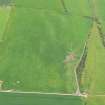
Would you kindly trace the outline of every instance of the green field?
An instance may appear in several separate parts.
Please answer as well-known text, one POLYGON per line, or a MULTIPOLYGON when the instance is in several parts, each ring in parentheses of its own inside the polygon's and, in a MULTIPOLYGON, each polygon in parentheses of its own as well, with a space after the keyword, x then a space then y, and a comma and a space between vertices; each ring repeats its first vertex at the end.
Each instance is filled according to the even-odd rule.
POLYGON ((105 103, 105 96, 90 96, 87 100, 86 105, 104 105, 105 103))
POLYGON ((3 105, 84 105, 84 103, 83 103, 81 98, 80 97, 68 96, 63 96, 49 95, 44 95, 30 94, 16 94, 8 93, 10 94, 4 93, 0 93, 0 103, 3 105), (6 101, 3 100, 5 99, 6 101))
POLYGON ((104 105, 105 103, 105 95, 104 97, 105 91, 104 74, 105 66, 105 62, 101 60, 105 58, 105 49, 102 43, 101 36, 100 38, 98 27, 97 29, 97 25, 94 21, 93 26, 90 33, 91 33, 87 42, 88 51, 87 58, 85 64, 85 66, 84 71, 82 75, 81 86, 81 91, 85 91, 89 96, 86 100, 85 104, 88 105, 104 105))
POLYGON ((91 28, 89 39, 88 37, 87 44, 87 56, 84 69, 82 76, 81 83, 81 91, 84 91, 89 94, 89 96, 86 100, 85 105, 104 105, 105 103, 105 85, 104 80, 105 80, 104 76, 105 64, 104 57, 105 59, 105 46, 104 48, 105 40, 105 34, 104 36, 105 29, 104 18, 105 20, 104 7, 105 1, 103 0, 93 0, 92 2, 91 0, 91 4, 93 2, 92 6, 94 6, 96 10, 95 11, 96 16, 97 20, 94 22, 93 23, 92 30, 91 28))
POLYGON ((105 31, 105 20, 104 22, 105 18, 104 8, 105 9, 104 3, 105 5, 105 0, 96 0, 97 12, 97 16, 99 17, 102 27, 103 34, 105 31))
POLYGON ((62 13, 59 13, 41 10, 34 10, 30 8, 15 8, 13 7, 11 11, 11 17, 9 21, 9 27, 5 30, 4 39, 3 43, 0 46, 0 53, 1 53, 0 57, 1 61, 0 66, 0 79, 4 81, 4 88, 7 89, 14 89, 22 91, 34 91, 55 92, 70 93, 75 92, 76 88, 75 80, 74 71, 75 66, 78 61, 80 56, 83 49, 84 44, 87 37, 87 34, 89 30, 90 24, 91 21, 84 19, 86 18, 81 18, 80 16, 76 16, 73 18, 70 14, 66 15, 62 13), (76 57, 75 61, 65 64, 64 63, 65 58, 71 51, 76 53, 76 57), (80 36, 77 38, 78 34, 80 36), (19 81, 21 83, 16 83, 19 81))
POLYGON ((29 0, 23 0, 21 3, 21 0, 13 0, 15 5, 18 7, 27 8, 31 8, 43 10, 43 9, 48 11, 63 12, 66 10, 66 12, 70 13, 72 15, 77 14, 75 15, 86 16, 90 16, 91 14, 90 2, 87 0, 82 0, 80 4, 80 1, 76 1, 76 2, 73 0, 46 0, 46 2, 43 0, 33 0, 27 1, 29 0))
POLYGON ((21 0, 13 0, 13 2, 16 6, 18 8, 27 8, 25 9, 30 8, 35 10, 36 9, 41 10, 52 11, 59 12, 63 12, 64 11, 61 3, 60 0, 46 0, 46 2, 43 0, 23 0, 21 3, 21 0))
POLYGON ((2 36, 3 38, 4 31, 6 27, 6 26, 8 23, 9 14, 11 9, 10 7, 5 7, 7 8, 3 7, 4 8, 0 7, 0 41, 2 41, 2 36))
POLYGON ((92 13, 91 8, 90 1, 88 0, 81 0, 81 4, 79 0, 75 1, 76 0, 64 0, 67 8, 72 15, 76 14, 74 15, 85 16, 91 16, 92 13))
POLYGON ((105 50, 103 45, 102 44, 98 29, 97 30, 97 25, 98 24, 94 23, 91 33, 91 34, 88 41, 88 53, 86 63, 84 72, 83 77, 82 84, 84 85, 85 89, 89 91, 90 94, 104 94, 105 92, 105 83, 103 82, 105 78, 104 77, 105 64, 104 60, 102 63, 102 59, 105 58, 105 50))
POLYGON ((105 66, 105 38, 104 34, 105 30, 105 17, 104 8, 105 0, 69 0, 0 0, 0 82, 3 81, 3 85, 0 84, 0 103, 3 105, 104 105, 105 103, 105 84, 104 82, 105 78, 104 74, 105 66), (64 95, 48 95, 36 94, 34 92, 52 93, 59 94, 59 93, 64 95), (81 92, 80 97, 78 93, 74 95, 78 89, 78 81, 81 92), (15 93, 11 92, 9 93, 2 93, 2 92, 10 89, 13 89, 15 93), (81 97, 81 95, 84 91, 88 95, 87 98, 81 97), (34 93, 28 93, 33 91, 34 93), (5 98, 8 101, 4 101, 5 98), (86 49, 85 52, 84 45, 86 49), (83 56, 86 55, 86 58, 83 56), (81 70, 77 72, 77 70, 81 70), (79 76, 79 80, 77 80, 79 76), (20 93, 25 92, 27 93, 20 93))

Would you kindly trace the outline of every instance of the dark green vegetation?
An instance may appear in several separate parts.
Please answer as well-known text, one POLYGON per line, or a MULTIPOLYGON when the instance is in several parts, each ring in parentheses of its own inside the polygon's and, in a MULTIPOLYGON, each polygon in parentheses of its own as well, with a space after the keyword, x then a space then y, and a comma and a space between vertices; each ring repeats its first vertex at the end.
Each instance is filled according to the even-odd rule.
POLYGON ((62 96, 48 95, 44 95, 30 94, 16 94, 8 93, 10 94, 4 93, 0 93, 0 103, 2 103, 2 105, 83 105, 82 99, 80 97, 68 96, 62 96), (3 100, 5 99, 6 101, 3 100))

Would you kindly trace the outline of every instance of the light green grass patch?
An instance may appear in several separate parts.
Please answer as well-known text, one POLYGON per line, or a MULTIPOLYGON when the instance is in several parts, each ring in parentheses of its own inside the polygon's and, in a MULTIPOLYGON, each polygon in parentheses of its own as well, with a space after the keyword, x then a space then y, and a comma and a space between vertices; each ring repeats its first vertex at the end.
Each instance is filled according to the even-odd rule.
POLYGON ((89 96, 87 100, 86 105, 105 105, 105 96, 89 96))
POLYGON ((105 34, 104 35, 105 31, 105 11, 104 13, 105 5, 105 0, 97 0, 98 12, 98 16, 101 22, 101 27, 102 25, 101 30, 102 28, 103 37, 104 39, 103 39, 105 43, 105 34))
POLYGON ((8 20, 11 9, 9 6, 7 7, 0 7, 0 41, 2 41, 3 35, 4 32, 7 25, 8 20))
POLYGON ((96 93, 104 94, 105 92, 105 81, 104 83, 105 77, 104 79, 105 75, 104 77, 105 67, 105 60, 104 62, 105 56, 105 49, 101 41, 101 40, 98 29, 97 30, 97 25, 98 24, 94 23, 91 33, 91 34, 88 41, 88 52, 87 59, 85 65, 82 81, 82 83, 81 83, 86 91, 89 91, 89 94, 98 94, 96 93))
POLYGON ((97 16, 104 21, 105 19, 105 11, 104 13, 105 5, 104 7, 105 3, 105 0, 95 0, 96 5, 95 3, 97 11, 97 16))
MULTIPOLYGON (((104 11, 105 10, 105 0, 95 0, 95 5, 96 5, 96 8, 97 10, 96 11, 97 11, 97 16, 99 20, 101 22, 101 27, 104 37, 105 38, 104 32, 105 33, 105 12, 104 11)), ((105 39, 104 40, 105 40, 105 39)))

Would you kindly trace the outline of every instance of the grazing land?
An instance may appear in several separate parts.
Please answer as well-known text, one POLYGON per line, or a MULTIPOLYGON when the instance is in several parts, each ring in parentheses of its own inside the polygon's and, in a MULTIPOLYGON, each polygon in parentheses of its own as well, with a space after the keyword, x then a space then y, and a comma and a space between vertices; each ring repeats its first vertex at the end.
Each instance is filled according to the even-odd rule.
POLYGON ((85 65, 83 77, 82 84, 85 84, 83 85, 87 87, 84 87, 87 92, 88 89, 89 94, 105 94, 105 83, 103 82, 105 78, 104 77, 105 63, 104 59, 102 63, 102 60, 104 57, 105 59, 105 49, 102 43, 96 23, 94 23, 92 28, 90 36, 88 40, 88 51, 86 63, 85 65))
POLYGON ((88 98, 87 101, 86 103, 85 101, 85 105, 104 105, 105 103, 105 96, 92 96, 88 98))
POLYGON ((11 9, 8 5, 8 7, 0 7, 0 39, 1 41, 3 36, 7 23, 8 25, 8 22, 9 14, 11 9))
POLYGON ((35 10, 28 8, 14 8, 13 6, 12 11, 12 15, 9 22, 9 26, 5 31, 5 37, 0 49, 1 57, 0 70, 0 79, 4 81, 4 85, 3 85, 5 89, 14 89, 22 91, 34 91, 55 92, 68 93, 72 93, 76 91, 76 87, 74 70, 77 63, 79 59, 89 30, 90 24, 91 21, 85 19, 80 17, 81 16, 75 16, 73 19, 71 15, 65 15, 61 13, 52 12, 46 11, 35 10), (71 52, 75 53, 76 57, 75 59, 65 63, 65 59, 71 52), (78 34, 80 36, 77 38, 78 34), (77 30, 74 29, 77 27, 77 30))
POLYGON ((74 105, 84 105, 84 101, 83 103, 82 100, 80 97, 68 96, 63 96, 49 95, 45 95, 31 94, 14 94, 10 93, 8 94, 4 93, 0 93, 0 101, 2 105, 59 105, 57 104, 62 105, 71 105, 69 104, 74 105), (4 101, 4 99, 7 99, 7 101, 4 101))
POLYGON ((3 105, 104 105, 105 103, 105 78, 104 74, 105 68, 105 34, 105 15, 104 10, 105 6, 105 0, 42 0, 0 0, 0 103, 3 105), (5 98, 8 101, 4 101, 5 98))

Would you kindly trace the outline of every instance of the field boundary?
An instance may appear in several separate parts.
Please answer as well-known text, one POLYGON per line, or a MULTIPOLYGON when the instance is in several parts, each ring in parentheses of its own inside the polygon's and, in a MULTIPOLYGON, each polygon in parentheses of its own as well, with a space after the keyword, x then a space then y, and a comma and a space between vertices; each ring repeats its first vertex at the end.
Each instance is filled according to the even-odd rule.
POLYGON ((105 94, 87 94, 89 95, 84 94, 78 95, 74 93, 73 94, 61 93, 51 93, 45 92, 47 93, 43 92, 30 92, 26 91, 28 92, 22 91, 14 91, 10 90, 6 90, 4 91, 0 91, 0 93, 8 93, 12 94, 10 93, 17 94, 33 94, 46 95, 50 95, 63 96, 70 96, 81 97, 85 97, 85 98, 89 96, 95 96, 100 97, 105 96, 105 94))
POLYGON ((70 94, 62 93, 54 93, 42 92, 34 92, 26 91, 28 92, 22 91, 10 91, 12 90, 8 91, 9 90, 5 91, 1 91, 0 93, 15 93, 28 94, 36 94, 49 95, 63 95, 67 96, 71 95, 76 96, 74 94, 70 94))
POLYGON ((51 93, 37 92, 26 92, 22 91, 24 92, 20 91, 21 92, 17 91, 11 91, 11 92, 7 90, 8 91, 0 91, 0 93, 5 93, 12 94, 10 93, 17 94, 31 94, 44 95, 50 95, 63 96, 72 96, 79 97, 83 97, 87 98, 87 95, 83 94, 78 95, 74 93, 73 94, 59 93, 51 93))

